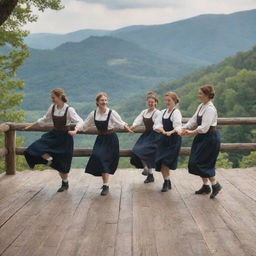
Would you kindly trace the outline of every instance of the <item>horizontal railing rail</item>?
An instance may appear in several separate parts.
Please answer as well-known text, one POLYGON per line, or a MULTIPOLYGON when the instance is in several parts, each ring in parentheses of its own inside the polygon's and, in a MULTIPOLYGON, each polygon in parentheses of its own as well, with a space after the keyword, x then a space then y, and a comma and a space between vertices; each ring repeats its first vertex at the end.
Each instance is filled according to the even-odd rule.
MULTIPOLYGON (((15 174, 16 170, 16 155, 23 155, 26 148, 24 147, 16 147, 16 131, 35 132, 43 132, 50 131, 53 127, 52 125, 48 125, 43 127, 35 127, 28 130, 23 129, 29 124, 23 123, 14 123, 8 122, 0 124, 0 132, 3 132, 5 135, 5 147, 0 149, 0 157, 5 159, 5 168, 6 174, 15 174)), ((221 143, 221 152, 247 152, 256 151, 256 143, 221 143)), ((234 118, 218 118, 218 125, 256 125, 256 117, 236 117, 234 118)), ((93 149, 75 148, 73 155, 75 157, 86 157, 91 155, 93 149)), ((123 149, 119 151, 121 157, 130 157, 132 152, 128 149, 123 149)), ((84 132, 79 132, 79 134, 97 135, 98 133, 95 128, 91 128, 84 132)), ((182 147, 180 153, 180 154, 185 156, 190 154, 191 147, 182 147)), ((144 127, 139 127, 134 130, 135 133, 142 133, 145 131, 144 127)), ((121 133, 127 133, 127 131, 123 129, 117 129, 116 132, 121 133)), ((190 118, 183 118, 183 123, 186 123, 190 118)), ((73 125, 71 128, 75 126, 73 125)))

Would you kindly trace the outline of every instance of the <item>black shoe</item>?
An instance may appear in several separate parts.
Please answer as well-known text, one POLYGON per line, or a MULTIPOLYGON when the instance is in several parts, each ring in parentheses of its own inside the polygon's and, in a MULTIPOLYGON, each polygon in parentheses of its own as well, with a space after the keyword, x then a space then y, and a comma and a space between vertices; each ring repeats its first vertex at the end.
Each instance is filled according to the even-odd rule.
POLYGON ((199 190, 195 191, 195 194, 209 194, 211 191, 211 189, 209 185, 203 184, 201 188, 199 190))
POLYGON ((106 196, 109 192, 109 186, 105 185, 103 185, 102 188, 101 196, 106 196))
POLYGON ((169 180, 165 180, 163 184, 163 186, 161 192, 167 192, 169 190, 169 186, 170 186, 169 180))
POLYGON ((144 182, 146 185, 146 183, 150 183, 154 182, 154 178, 153 174, 148 174, 148 175, 144 182))
POLYGON ((147 176, 148 176, 149 172, 148 169, 144 168, 143 172, 142 170, 142 175, 147 176))
POLYGON ((222 188, 222 187, 218 182, 214 185, 212 185, 212 192, 210 196, 211 199, 214 199, 218 193, 219 193, 222 188))
POLYGON ((168 189, 171 190, 172 189, 171 180, 168 180, 168 189))
POLYGON ((61 186, 57 191, 58 192, 62 192, 66 190, 68 190, 69 186, 69 183, 67 182, 62 181, 62 185, 61 186))

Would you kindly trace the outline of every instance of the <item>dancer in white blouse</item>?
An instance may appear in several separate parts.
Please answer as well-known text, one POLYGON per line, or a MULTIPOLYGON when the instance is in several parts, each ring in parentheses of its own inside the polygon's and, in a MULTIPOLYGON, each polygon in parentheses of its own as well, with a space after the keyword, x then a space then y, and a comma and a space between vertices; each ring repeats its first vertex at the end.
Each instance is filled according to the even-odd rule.
POLYGON ((67 103, 67 99, 65 95, 64 90, 60 88, 56 88, 51 92, 51 96, 53 103, 49 108, 46 114, 36 122, 27 126, 24 130, 28 130, 33 127, 38 126, 43 126, 49 124, 54 124, 54 129, 47 133, 43 134, 41 138, 33 143, 28 147, 24 153, 26 159, 31 169, 37 164, 47 164, 58 171, 60 176, 62 179, 62 184, 58 191, 58 192, 62 192, 68 189, 69 186, 68 181, 68 174, 70 170, 73 152, 73 139, 68 133, 69 127, 71 123, 75 124, 83 121, 76 112, 74 108, 70 107, 67 103))
POLYGON ((210 198, 214 199, 222 188, 220 184, 216 181, 215 174, 215 166, 216 162, 220 149, 220 137, 219 133, 216 129, 217 123, 217 111, 211 100, 214 98, 215 94, 214 89, 212 85, 205 85, 200 88, 198 94, 199 98, 202 103, 198 107, 195 113, 188 123, 183 126, 183 130, 182 135, 196 135, 193 142, 188 166, 189 173, 200 176, 202 178, 203 184, 199 190, 194 193, 199 194, 207 194, 211 193, 210 198), (212 194, 211 189, 208 184, 208 180, 210 180, 212 187, 212 194))
POLYGON ((130 160, 131 164, 138 168, 144 168, 142 174, 148 176, 143 183, 149 183, 154 182, 153 170, 155 167, 155 158, 157 146, 158 142, 160 138, 160 134, 152 129, 158 116, 161 112, 156 108, 158 101, 157 96, 154 92, 147 93, 147 104, 148 108, 140 113, 135 119, 131 128, 132 130, 141 125, 145 126, 145 131, 139 138, 134 146, 132 150, 132 156, 130 160))
POLYGON ((85 131, 92 127, 96 127, 99 134, 96 139, 93 149, 92 155, 91 155, 86 167, 85 172, 91 174, 95 176, 102 176, 103 182, 102 190, 101 195, 104 196, 108 194, 109 190, 109 174, 114 174, 117 168, 119 160, 119 143, 118 138, 115 132, 115 129, 125 129, 130 132, 132 131, 115 110, 111 110, 107 107, 108 101, 108 97, 106 93, 102 92, 96 96, 96 105, 99 107, 94 111, 92 111, 84 121, 77 124, 74 131, 68 132, 72 135, 76 135, 78 131, 85 131))
POLYGON ((155 123, 153 128, 158 131, 162 133, 162 135, 158 145, 156 156, 156 171, 161 171, 164 181, 163 186, 161 191, 166 192, 171 189, 170 173, 170 169, 174 171, 177 167, 178 158, 181 146, 181 138, 180 134, 182 125, 182 116, 180 110, 176 107, 179 102, 179 98, 175 92, 167 92, 165 95, 165 99, 166 109, 162 110, 155 123))

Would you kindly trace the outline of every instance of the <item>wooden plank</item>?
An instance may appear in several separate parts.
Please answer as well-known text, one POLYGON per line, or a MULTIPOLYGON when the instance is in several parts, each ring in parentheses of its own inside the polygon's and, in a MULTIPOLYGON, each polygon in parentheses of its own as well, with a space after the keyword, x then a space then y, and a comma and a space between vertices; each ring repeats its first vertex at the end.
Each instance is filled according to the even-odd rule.
POLYGON ((166 255, 169 251, 175 252, 176 255, 199 255, 211 255, 208 247, 194 219, 186 205, 182 199, 176 188, 175 184, 173 184, 173 189, 164 195, 164 199, 160 200, 162 196, 161 193, 158 194, 159 200, 156 198, 155 202, 160 203, 157 205, 152 205, 152 212, 154 209, 157 213, 157 216, 161 216, 155 224, 157 230, 157 234, 156 232, 158 251, 159 255, 166 255), (168 223, 164 222, 164 217, 168 220, 168 223), (162 215, 164 210, 166 216, 163 216, 162 215), (165 238, 165 244, 161 243, 165 238), (161 229, 161 222, 163 227, 161 229))
MULTIPOLYGON (((224 210, 220 213, 225 213, 223 219, 228 223, 229 227, 239 239, 241 241, 241 245, 243 249, 246 253, 246 255, 256 255, 256 239, 255 241, 256 233, 256 205, 254 200, 249 197, 239 189, 237 188, 225 178, 221 175, 227 170, 219 170, 219 179, 223 186, 225 190, 221 195, 222 199, 216 202, 223 207, 217 207, 224 210)), ((233 174, 236 175, 236 171, 233 171, 233 174)))
POLYGON ((146 178, 137 172, 135 181, 133 187, 133 255, 158 255, 157 253, 156 238, 155 240, 154 220, 151 209, 151 202, 147 198, 147 194, 150 192, 147 190, 153 184, 147 184, 150 186, 144 186, 143 181, 146 178))
POLYGON ((0 234, 0 256, 3 252, 7 253, 9 248, 19 247, 19 242, 21 246, 27 241, 28 237, 22 235, 30 229, 28 228, 33 226, 32 222, 33 223, 37 223, 41 210, 44 209, 44 213, 50 206, 56 208, 56 205, 49 204, 56 193, 56 179, 54 178, 57 172, 51 171, 46 171, 42 172, 38 172, 38 181, 40 180, 43 190, 40 185, 38 189, 39 193, 38 193, 17 212, 19 213, 16 214, 2 226, 0 234), (40 177, 43 179, 39 179, 40 177))
POLYGON ((99 190, 91 204, 88 212, 84 230, 81 236, 80 244, 76 255, 98 255, 96 256, 110 255, 108 256, 114 255, 116 234, 117 232, 117 227, 119 212, 120 195, 121 189, 119 184, 113 184, 111 181, 111 191, 109 195, 105 197, 98 196, 99 190))
MULTIPOLYGON (((225 170, 221 171, 221 175, 226 179, 242 193, 246 195, 256 202, 256 186, 255 176, 253 179, 248 170, 238 169, 232 169, 231 173, 230 170, 225 170)), ((254 172, 254 176, 256 174, 255 170, 254 172)))
POLYGON ((10 127, 7 123, 3 123, 1 124, 0 125, 0 132, 7 132, 10 128, 10 127))
POLYGON ((84 236, 85 231, 86 233, 87 218, 88 212, 95 197, 99 193, 98 188, 94 183, 90 186, 92 178, 88 175, 86 179, 87 181, 85 185, 85 190, 83 196, 76 209, 73 215, 69 221, 69 224, 67 229, 57 248, 56 255, 67 256, 73 256, 77 255, 79 249, 80 249, 84 236))
POLYGON ((30 201, 33 196, 43 187, 41 185, 40 187, 41 180, 39 179, 35 179, 35 175, 36 176, 38 177, 36 173, 34 172, 30 172, 29 176, 24 173, 24 179, 21 178, 20 182, 15 186, 15 183, 9 184, 5 184, 5 186, 1 187, 0 191, 3 193, 1 193, 0 204, 0 227, 22 208, 26 203, 30 201))
MULTIPOLYGON (((228 224, 223 217, 217 210, 215 204, 215 200, 210 200, 208 196, 200 196, 194 194, 194 192, 201 184, 200 178, 192 176, 188 178, 187 173, 180 171, 178 176, 175 175, 174 181, 177 187, 177 189, 184 201, 184 202, 189 209, 198 226, 201 231, 207 245, 212 255, 226 255, 238 256, 247 255, 246 251, 243 248, 242 243, 233 230, 228 224)), ((220 194, 218 198, 222 198, 220 194)))
POLYGON ((121 185, 121 190, 119 210, 119 216, 118 221, 117 234, 115 246, 115 254, 113 255, 120 256, 133 256, 133 244, 132 246, 133 240, 132 238, 133 234, 133 190, 134 178, 138 175, 138 171, 134 169, 129 169, 127 170, 120 170, 117 174, 117 178, 121 185))
POLYGON ((111 191, 107 197, 99 196, 101 179, 85 174, 83 170, 73 170, 70 175, 70 190, 63 193, 55 193, 60 181, 55 171, 31 171, 20 173, 16 176, 7 176, 3 174, 0 178, 0 205, 4 204, 10 211, 17 204, 18 209, 6 222, 0 229, 0 255, 11 256, 37 256, 60 255, 64 256, 95 255, 115 255, 119 256, 142 255, 164 256, 168 255, 205 256, 209 255, 220 256, 243 256, 256 255, 256 213, 255 188, 256 180, 254 176, 256 168, 232 170, 218 170, 218 178, 223 186, 223 190, 214 201, 205 196, 197 196, 193 193, 201 184, 200 178, 188 174, 186 170, 178 170, 170 174, 173 182, 173 189, 166 193, 161 193, 162 179, 160 173, 155 174, 156 182, 151 184, 142 184, 145 177, 141 175, 141 171, 129 170, 118 170, 116 174, 110 178, 111 191), (6 193, 7 187, 11 186, 10 193, 6 193), (39 193, 33 195, 37 188, 39 193), (24 203, 18 207, 19 201, 24 203))
MULTIPOLYGON (((143 184, 143 177, 137 177, 140 181, 137 190, 139 190, 142 195, 142 200, 138 206, 139 208, 149 206, 149 211, 145 217, 142 210, 137 214, 143 219, 134 220, 136 227, 134 231, 135 240, 140 240, 134 244, 136 255, 169 255, 171 251, 171 255, 210 255, 209 251, 204 241, 203 237, 193 219, 189 211, 182 200, 175 187, 170 191, 166 193, 161 193, 160 191, 163 181, 159 172, 155 176, 155 184, 143 184), (152 244, 155 244, 156 252, 151 250, 147 252, 146 246, 150 249, 153 245, 152 244), (145 233, 148 236, 153 236, 148 242, 144 240, 145 233), (144 218, 151 218, 151 221, 145 222, 144 218), (149 232, 152 235, 148 235, 149 232)), ((137 219, 137 215, 133 217, 137 219)), ((135 190, 134 193, 136 195, 135 190)))
MULTIPOLYGON (((70 178, 70 182, 71 186, 69 191, 62 193, 57 193, 52 200, 51 204, 56 207, 49 207, 45 213, 43 208, 39 216, 39 224, 37 221, 36 225, 28 230, 28 234, 24 235, 27 240, 26 244, 22 248, 17 255, 56 255, 57 249, 59 244, 61 240, 68 231, 68 227, 73 216, 73 214, 82 198, 84 193, 85 187, 80 184, 80 173, 77 173, 76 178, 79 179, 70 178), (43 227, 43 232, 38 233, 38 225, 43 227), (49 215, 52 217, 49 219, 49 215), (58 205, 57 210, 56 205, 58 205)), ((74 175, 70 176, 75 177, 74 175)))

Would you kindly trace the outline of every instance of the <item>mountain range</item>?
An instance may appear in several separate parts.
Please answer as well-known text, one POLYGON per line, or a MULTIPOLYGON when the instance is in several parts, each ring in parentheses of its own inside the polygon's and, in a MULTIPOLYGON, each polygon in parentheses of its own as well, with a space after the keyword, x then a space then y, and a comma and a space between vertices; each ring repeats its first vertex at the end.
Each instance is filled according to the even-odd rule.
POLYGON ((27 110, 33 110, 35 101, 37 109, 43 109, 47 108, 49 91, 53 88, 58 87, 64 88, 72 101, 85 103, 94 101, 95 95, 100 91, 107 91, 112 99, 112 101, 118 101, 123 98, 138 94, 152 87, 160 81, 163 81, 176 78, 191 70, 193 70, 194 66, 187 64, 162 58, 148 50, 144 49, 133 43, 109 36, 102 37, 91 37, 81 42, 77 43, 72 42, 66 43, 52 50, 39 50, 31 49, 29 57, 19 72, 19 76, 23 78, 26 82, 25 91, 26 96, 22 107, 27 110))
POLYGON ((109 35, 123 39, 137 44, 142 47, 154 52, 164 57, 186 62, 197 63, 203 65, 220 62, 225 57, 233 55, 238 51, 248 50, 255 44, 256 38, 256 9, 244 11, 229 14, 206 14, 179 21, 166 24, 156 25, 144 25, 130 26, 112 31, 102 30, 81 30, 66 34, 49 34, 45 33, 37 34, 32 34, 27 37, 26 42, 31 48, 44 49, 51 49, 60 45, 66 42, 76 42, 84 40, 91 36, 102 36, 109 35))
POLYGON ((102 90, 107 91, 115 104, 124 99, 129 98, 151 89, 161 82, 176 79, 206 65, 213 64, 240 51, 249 50, 256 42, 256 10, 251 10, 225 15, 206 14, 167 24, 148 26, 130 26, 113 31, 97 30, 82 30, 63 35, 47 34, 33 34, 28 37, 26 42, 31 46, 44 49, 31 49, 29 57, 19 72, 18 75, 26 81, 25 92, 26 96, 22 107, 27 110, 43 110, 50 103, 43 98, 48 97, 50 89, 57 87, 63 87, 67 92, 72 102, 82 109, 88 106, 93 106, 95 94, 102 90))

